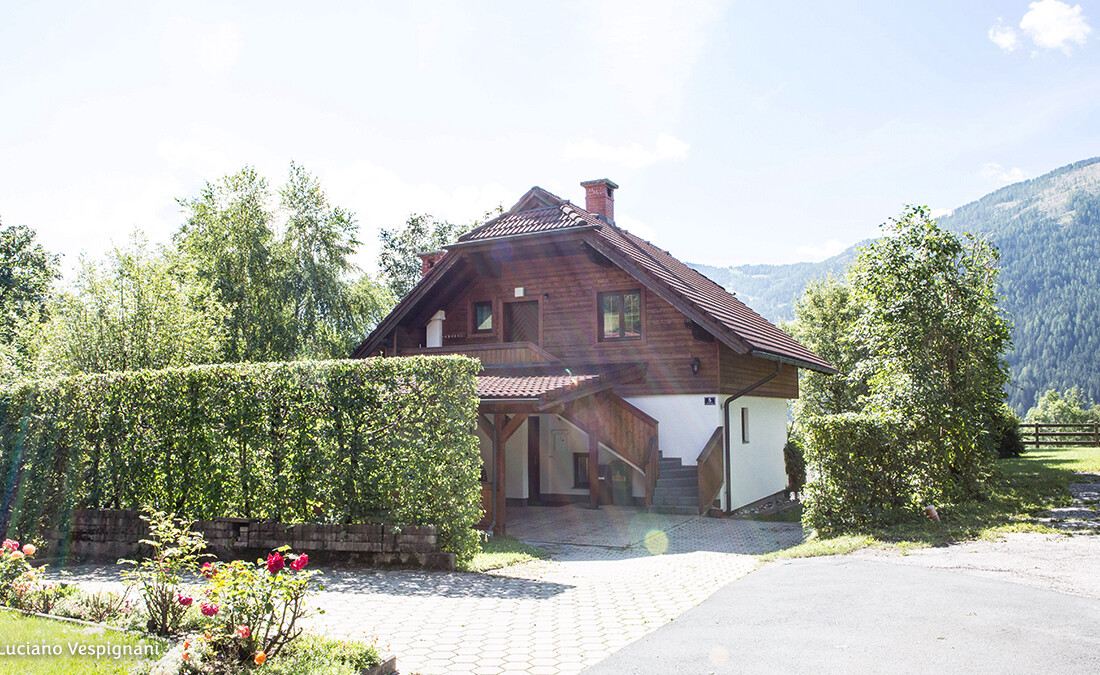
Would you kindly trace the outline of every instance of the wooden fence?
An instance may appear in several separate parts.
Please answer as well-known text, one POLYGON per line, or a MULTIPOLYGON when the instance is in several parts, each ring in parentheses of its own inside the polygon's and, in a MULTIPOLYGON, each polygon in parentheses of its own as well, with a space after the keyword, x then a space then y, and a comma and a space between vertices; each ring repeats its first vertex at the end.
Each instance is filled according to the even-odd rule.
POLYGON ((1023 423, 1018 426, 1023 445, 1039 447, 1064 446, 1100 446, 1100 424, 1094 423, 1068 424, 1036 423, 1023 423))

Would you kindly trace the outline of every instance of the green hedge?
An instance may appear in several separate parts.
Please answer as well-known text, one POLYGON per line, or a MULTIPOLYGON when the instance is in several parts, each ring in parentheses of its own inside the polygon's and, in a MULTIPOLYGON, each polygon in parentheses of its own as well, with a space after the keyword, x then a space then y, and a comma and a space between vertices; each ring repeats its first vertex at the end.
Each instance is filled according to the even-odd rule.
POLYGON ((898 422, 864 412, 812 417, 805 426, 807 464, 813 474, 805 489, 804 523, 827 534, 858 530, 863 527, 887 525, 916 517, 920 513, 927 488, 934 483, 927 472, 934 470, 922 459, 915 443, 911 442, 898 422))
POLYGON ((399 524, 439 526, 441 545, 464 559, 477 549, 473 526, 480 517, 479 473, 481 462, 475 435, 477 362, 463 357, 416 357, 343 361, 221 365, 150 371, 125 372, 24 383, 0 391, 0 473, 4 481, 0 501, 0 530, 23 539, 39 535, 43 528, 64 530, 70 513, 77 508, 139 508, 146 505, 191 519, 238 516, 294 522, 357 522, 380 517, 399 524))

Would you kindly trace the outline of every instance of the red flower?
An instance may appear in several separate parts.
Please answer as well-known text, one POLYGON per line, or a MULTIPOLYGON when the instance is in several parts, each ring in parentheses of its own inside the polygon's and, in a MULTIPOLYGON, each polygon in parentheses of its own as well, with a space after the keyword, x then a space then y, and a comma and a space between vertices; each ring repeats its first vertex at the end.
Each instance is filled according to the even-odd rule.
POLYGON ((285 561, 279 552, 274 552, 268 556, 266 563, 267 570, 273 575, 277 573, 285 567, 285 561))
POLYGON ((301 554, 290 563, 290 568, 295 571, 299 571, 303 569, 308 563, 308 554, 301 554))
POLYGON ((207 562, 200 567, 200 572, 205 578, 210 579, 215 575, 217 571, 215 567, 211 563, 207 562))
POLYGON ((193 602, 193 598, 186 596, 182 594, 177 594, 177 600, 180 605, 184 607, 190 606, 193 602))
POLYGON ((13 551, 18 550, 19 546, 18 542, 10 539, 5 539, 3 543, 2 548, 7 551, 13 551))
POLYGON ((251 633, 249 626, 245 625, 241 625, 237 627, 236 636, 245 639, 249 638, 251 633))
POLYGON ((204 602, 200 604, 200 609, 203 614, 208 617, 211 617, 218 613, 219 609, 217 605, 210 603, 204 602))

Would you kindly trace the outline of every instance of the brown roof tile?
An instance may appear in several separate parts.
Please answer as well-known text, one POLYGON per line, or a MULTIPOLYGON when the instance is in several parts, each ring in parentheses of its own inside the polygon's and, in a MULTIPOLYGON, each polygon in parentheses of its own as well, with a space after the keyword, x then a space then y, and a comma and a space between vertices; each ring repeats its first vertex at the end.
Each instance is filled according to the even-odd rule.
MULTIPOLYGON (((675 296, 732 333, 758 356, 785 358, 817 370, 836 372, 832 366, 758 314, 718 284, 675 258, 671 254, 583 209, 535 186, 508 211, 460 237, 457 246, 508 237, 540 234, 573 229, 595 230, 593 235, 650 277, 651 282, 662 285, 675 296)), ((487 391, 535 391, 561 381, 543 378, 524 382, 486 381, 487 391)), ((401 313, 411 297, 425 290, 438 276, 434 268, 393 312, 401 313)), ((386 321, 359 347, 353 356, 365 355, 386 321)), ((453 250, 444 258, 445 262, 458 252, 453 250)))

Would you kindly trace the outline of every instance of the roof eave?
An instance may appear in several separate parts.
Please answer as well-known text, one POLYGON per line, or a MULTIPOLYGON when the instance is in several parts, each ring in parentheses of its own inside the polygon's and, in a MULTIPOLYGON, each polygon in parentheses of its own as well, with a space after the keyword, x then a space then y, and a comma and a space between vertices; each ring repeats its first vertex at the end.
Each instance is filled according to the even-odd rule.
POLYGON ((835 367, 814 363, 810 361, 777 354, 765 350, 753 349, 749 355, 759 358, 775 361, 829 375, 834 375, 839 372, 835 367))

